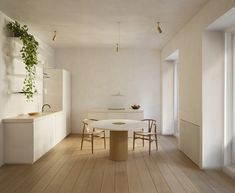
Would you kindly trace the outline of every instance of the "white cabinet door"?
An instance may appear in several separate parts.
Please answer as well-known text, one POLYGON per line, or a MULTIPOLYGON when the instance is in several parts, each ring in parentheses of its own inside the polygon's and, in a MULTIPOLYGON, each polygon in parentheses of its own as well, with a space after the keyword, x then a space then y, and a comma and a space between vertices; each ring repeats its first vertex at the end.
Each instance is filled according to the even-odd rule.
POLYGON ((66 127, 66 117, 64 112, 59 112, 61 113, 57 113, 55 116, 55 138, 56 144, 62 140, 62 139, 66 137, 67 132, 66 127))
POLYGON ((52 129, 53 121, 53 116, 48 116, 48 117, 41 119, 35 121, 34 124, 34 161, 36 161, 38 159, 53 147, 54 142, 53 127, 52 129))
POLYGON ((27 163, 33 163, 33 137, 32 139, 33 133, 33 127, 32 123, 8 123, 4 124, 4 162, 6 163, 13 164, 18 163, 16 164, 27 163))

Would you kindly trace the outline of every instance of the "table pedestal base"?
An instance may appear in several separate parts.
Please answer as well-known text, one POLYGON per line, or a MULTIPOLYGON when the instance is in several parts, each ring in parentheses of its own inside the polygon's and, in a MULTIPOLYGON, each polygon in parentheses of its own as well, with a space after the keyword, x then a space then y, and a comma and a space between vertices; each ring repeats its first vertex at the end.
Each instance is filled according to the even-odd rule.
POLYGON ((123 161, 127 160, 128 156, 128 131, 110 131, 110 159, 116 161, 123 161))

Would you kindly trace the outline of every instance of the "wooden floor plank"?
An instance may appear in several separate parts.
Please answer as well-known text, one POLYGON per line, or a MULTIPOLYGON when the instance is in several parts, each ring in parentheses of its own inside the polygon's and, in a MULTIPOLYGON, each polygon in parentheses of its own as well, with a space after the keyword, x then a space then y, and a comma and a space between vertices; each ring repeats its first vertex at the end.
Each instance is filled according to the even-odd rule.
POLYGON ((60 186, 60 188, 58 192, 59 193, 68 193, 72 192, 72 190, 78 178, 82 172, 80 171, 82 171, 85 164, 87 160, 87 157, 85 157, 81 156, 75 163, 71 170, 70 171, 69 175, 68 175, 64 181, 62 186, 60 186))
POLYGON ((128 179, 127 175, 127 171, 126 162, 124 161, 117 161, 115 164, 115 193, 129 193, 128 179))
POLYGON ((164 162, 168 164, 168 166, 177 179, 179 181, 186 192, 195 193, 200 193, 198 189, 197 188, 185 174, 179 166, 171 159, 170 159, 164 151, 160 151, 158 155, 160 155, 162 158, 164 162))
POLYGON ((103 178, 102 182, 101 193, 114 193, 115 191, 115 162, 111 160, 107 160, 106 165, 104 172, 103 178))
POLYGON ((87 193, 92 193, 101 192, 102 183, 104 172, 105 166, 107 162, 107 158, 105 157, 97 157, 96 160, 96 162, 92 172, 92 174, 89 180, 87 191, 87 193))
POLYGON ((73 166, 76 162, 76 158, 74 157, 75 158, 71 158, 71 160, 68 160, 68 162, 64 164, 56 175, 45 189, 43 192, 43 193, 47 193, 58 192, 58 191, 63 184, 65 179, 69 173, 73 166))
POLYGON ((96 159, 94 155, 91 155, 83 167, 83 169, 80 174, 79 177, 78 177, 76 182, 73 187, 72 192, 75 193, 86 193, 88 188, 89 181, 93 171, 95 165, 96 159))
POLYGON ((63 142, 59 144, 56 148, 54 148, 39 160, 34 164, 32 165, 26 165, 25 168, 26 166, 24 173, 19 175, 18 176, 11 179, 9 184, 7 188, 1 188, 0 192, 8 193, 9 192, 22 193, 29 192, 34 185, 36 183, 37 183, 40 178, 44 174, 48 171, 50 167, 52 167, 55 162, 59 160, 58 159, 63 151, 71 146, 72 139, 67 141, 65 139, 63 142))
POLYGON ((70 159, 66 162, 64 164, 56 175, 44 190, 43 192, 46 193, 58 192, 58 191, 62 185, 63 186, 65 178, 68 176, 70 171, 78 159, 78 157, 77 156, 73 156, 73 152, 74 152, 77 145, 77 141, 75 138, 74 141, 76 140, 76 143, 72 143, 74 144, 69 148, 66 149, 63 154, 64 156, 68 155, 70 159))
POLYGON ((235 185, 229 181, 231 180, 231 179, 220 172, 216 171, 210 171, 210 170, 206 172, 208 176, 212 179, 213 184, 213 188, 216 190, 220 191, 221 193, 225 192, 224 193, 232 192, 235 193, 235 185))
MULTIPOLYGON (((227 179, 225 185, 223 182, 226 178, 228 176, 224 176, 224 178, 215 180, 215 179, 210 178, 212 177, 216 178, 216 174, 212 175, 211 177, 208 175, 211 171, 205 171, 201 170, 190 160, 181 152, 179 152, 176 148, 175 143, 173 142, 174 138, 172 140, 172 137, 166 137, 168 138, 163 138, 162 142, 162 146, 164 146, 164 151, 165 153, 169 152, 168 155, 172 155, 167 158, 175 161, 173 162, 178 163, 178 164, 183 172, 188 176, 191 176, 191 181, 202 191, 200 192, 217 193, 221 193, 234 192, 235 190, 235 189, 234 185, 232 185, 233 179, 231 182, 231 178, 227 179), (172 142, 172 144, 168 142, 168 141, 172 142), (230 183, 227 182, 230 181, 230 183), (184 167, 181 166, 186 166, 184 167)), ((217 173, 222 174, 222 171, 217 173)))
POLYGON ((16 166, 8 169, 9 173, 6 171, 4 175, 3 175, 1 180, 0 183, 0 193, 4 193, 9 191, 7 190, 12 188, 12 184, 15 184, 15 180, 16 182, 18 178, 19 180, 23 175, 24 177, 25 170, 29 169, 27 168, 29 167, 22 165, 18 165, 20 166, 16 166))
POLYGON ((161 173, 165 179, 167 181, 168 185, 173 193, 186 193, 186 192, 180 183, 177 179, 176 177, 172 172, 165 161, 158 155, 160 154, 156 154, 156 156, 153 156, 153 159, 155 163, 159 168, 161 173))
POLYGON ((136 164, 135 159, 132 152, 131 154, 130 152, 129 158, 127 162, 127 172, 128 178, 129 192, 132 193, 143 193, 143 190, 141 184, 140 178, 138 173, 136 164))
POLYGON ((152 178, 156 188, 159 193, 171 193, 170 187, 168 185, 165 179, 162 175, 159 168, 158 167, 154 162, 152 158, 152 156, 148 157, 145 157, 145 162, 149 170, 150 174, 152 178))
POLYGON ((156 187, 155 186, 154 182, 151 175, 150 174, 148 168, 145 163, 144 158, 144 156, 138 156, 140 157, 135 156, 135 160, 137 168, 138 174, 139 177, 141 182, 142 188, 144 193, 156 193, 157 191, 156 187))
POLYGON ((212 193, 216 193, 216 192, 208 182, 208 179, 204 179, 200 176, 204 174, 204 171, 199 169, 199 167, 197 166, 190 160, 181 152, 179 152, 175 144, 175 140, 169 137, 167 138, 171 140, 169 140, 168 143, 164 143, 165 140, 162 140, 161 146, 163 147, 164 151, 168 156, 167 160, 168 159, 170 159, 176 163, 185 174, 194 184, 199 190, 201 192, 212 193), (174 144, 170 144, 169 142, 170 141, 174 144), (204 182, 207 181, 207 183, 204 182))
POLYGON ((69 158, 64 156, 49 170, 50 171, 46 173, 37 183, 32 189, 30 192, 31 193, 36 193, 43 192, 45 188, 46 188, 56 175, 58 172, 62 167, 67 160, 69 158))
MULTIPOLYGON (((42 192, 47 193, 187 193, 235 193, 235 182, 230 178, 220 171, 208 171, 200 170, 193 162, 177 149, 177 139, 167 136, 159 136, 159 152, 154 147, 149 157, 148 153, 148 143, 142 148, 142 141, 136 142, 136 150, 132 152, 132 139, 129 140, 129 157, 127 161, 117 162, 109 160, 108 155, 108 149, 103 149, 103 139, 96 139, 95 144, 94 155, 91 154, 90 143, 85 143, 84 148, 81 152, 80 147, 81 138, 77 135, 72 135, 65 139, 33 165, 6 165, 0 168, 0 193, 30 193, 28 192, 38 193, 42 192)), ((107 144, 109 143, 107 138, 107 144)))

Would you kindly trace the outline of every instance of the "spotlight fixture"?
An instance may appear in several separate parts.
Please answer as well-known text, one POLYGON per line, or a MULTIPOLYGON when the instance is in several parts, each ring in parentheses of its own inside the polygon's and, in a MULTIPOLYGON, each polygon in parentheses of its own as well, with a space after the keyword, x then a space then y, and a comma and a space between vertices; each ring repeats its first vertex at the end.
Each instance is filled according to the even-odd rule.
POLYGON ((117 22, 118 26, 118 36, 116 46, 116 52, 118 53, 119 52, 120 40, 120 22, 121 21, 117 22))
POLYGON ((160 35, 162 32, 162 30, 160 26, 160 22, 157 22, 157 29, 160 35))
POLYGON ((53 36, 52 41, 55 41, 57 35, 57 31, 54 31, 54 35, 53 36))
POLYGON ((119 44, 117 42, 116 47, 116 52, 120 51, 119 50, 119 44))

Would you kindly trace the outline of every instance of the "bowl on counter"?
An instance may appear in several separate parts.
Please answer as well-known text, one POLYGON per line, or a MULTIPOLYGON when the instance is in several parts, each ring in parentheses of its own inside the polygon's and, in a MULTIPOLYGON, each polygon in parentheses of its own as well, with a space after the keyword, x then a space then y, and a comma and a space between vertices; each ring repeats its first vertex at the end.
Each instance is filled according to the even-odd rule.
POLYGON ((28 115, 31 116, 35 116, 40 114, 40 112, 29 112, 28 115))
POLYGON ((139 109, 140 107, 140 105, 134 104, 136 105, 132 105, 131 108, 135 110, 139 109))

